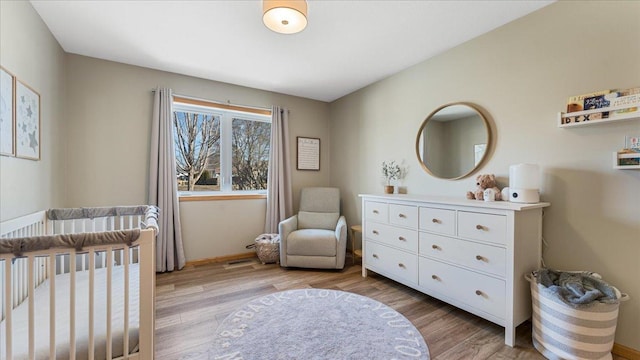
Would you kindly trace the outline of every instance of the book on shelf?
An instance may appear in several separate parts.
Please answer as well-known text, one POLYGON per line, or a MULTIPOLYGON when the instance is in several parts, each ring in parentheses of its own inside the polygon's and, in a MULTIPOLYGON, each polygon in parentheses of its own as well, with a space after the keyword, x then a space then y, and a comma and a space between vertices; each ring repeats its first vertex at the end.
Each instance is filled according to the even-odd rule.
POLYGON ((587 99, 605 95, 611 92, 609 89, 585 94, 583 94, 569 97, 567 103, 567 112, 574 112, 581 111, 585 109, 584 104, 584 100, 587 99))
MULTIPOLYGON (((640 99, 640 87, 634 87, 636 88, 622 89, 611 89, 598 91, 569 97, 567 104, 567 113, 617 106, 621 106, 627 104, 631 105, 638 102, 640 99)), ((622 114, 638 110, 637 107, 630 106, 630 108, 622 109, 613 111, 616 114, 622 114)), ((600 115, 600 119, 609 117, 608 112, 604 112, 600 115)), ((590 119, 596 120, 595 117, 590 119)))
POLYGON ((640 104, 640 93, 637 94, 635 94, 618 97, 611 100, 611 105, 609 105, 613 107, 624 106, 629 106, 622 109, 614 110, 610 116, 615 117, 616 115, 625 114, 638 111, 640 104))

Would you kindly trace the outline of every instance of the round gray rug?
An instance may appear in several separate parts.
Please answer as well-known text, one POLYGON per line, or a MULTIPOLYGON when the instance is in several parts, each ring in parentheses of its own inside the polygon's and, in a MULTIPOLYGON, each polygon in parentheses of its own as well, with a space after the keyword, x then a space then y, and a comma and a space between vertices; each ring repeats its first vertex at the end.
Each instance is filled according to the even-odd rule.
POLYGON ((207 354, 199 354, 198 358, 219 359, 407 359, 429 359, 429 351, 422 336, 409 320, 393 309, 370 298, 347 292, 323 289, 300 289, 276 293, 253 300, 228 316, 217 329, 213 343, 207 354))

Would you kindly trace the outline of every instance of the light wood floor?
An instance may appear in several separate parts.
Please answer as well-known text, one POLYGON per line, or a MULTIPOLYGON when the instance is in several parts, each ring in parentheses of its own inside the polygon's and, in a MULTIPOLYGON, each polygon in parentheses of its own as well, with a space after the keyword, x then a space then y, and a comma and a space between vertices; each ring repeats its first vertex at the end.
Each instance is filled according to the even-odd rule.
MULTIPOLYGON (((351 292, 369 297, 386 304, 401 313, 410 320, 423 335, 430 351, 431 359, 544 359, 531 345, 531 324, 527 321, 517 328, 516 346, 512 348, 504 345, 504 328, 373 273, 362 279, 360 264, 352 265, 349 258, 343 271, 284 269, 275 264, 263 265, 255 259, 236 263, 218 263, 185 267, 183 270, 157 275, 156 308, 155 360, 178 359, 185 354, 206 349, 219 323, 234 310, 253 298, 288 289, 307 288, 325 288, 351 292)), ((617 360, 625 358, 613 356, 617 360)))

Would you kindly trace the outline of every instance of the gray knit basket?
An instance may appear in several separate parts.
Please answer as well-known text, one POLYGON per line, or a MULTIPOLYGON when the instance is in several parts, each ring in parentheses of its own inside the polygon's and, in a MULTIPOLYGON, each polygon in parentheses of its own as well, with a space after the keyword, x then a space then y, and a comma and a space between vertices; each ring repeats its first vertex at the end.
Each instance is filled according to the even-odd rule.
POLYGON ((279 255, 280 239, 278 234, 263 234, 255 239, 255 245, 256 253, 258 257, 262 264, 275 263, 279 263, 279 255))

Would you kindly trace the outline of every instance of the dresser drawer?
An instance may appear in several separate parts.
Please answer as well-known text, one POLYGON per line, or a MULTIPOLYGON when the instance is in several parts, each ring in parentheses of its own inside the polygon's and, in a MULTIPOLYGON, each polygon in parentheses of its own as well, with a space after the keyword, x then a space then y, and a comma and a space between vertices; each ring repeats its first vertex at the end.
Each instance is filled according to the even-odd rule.
POLYGON ((393 204, 389 204, 389 222, 392 224, 409 228, 413 229, 417 229, 418 223, 418 211, 416 206, 399 205, 393 204))
POLYGON ((364 215, 366 219, 374 221, 381 223, 388 223, 388 204, 379 202, 365 201, 365 213, 364 215))
POLYGON ((458 214, 458 234, 460 237, 506 245, 506 216, 500 215, 489 214, 460 211, 458 214))
POLYGON ((488 245, 427 233, 419 233, 419 254, 450 262, 470 268, 503 277, 505 276, 506 262, 506 252, 505 248, 488 245))
POLYGON ((365 256, 366 264, 376 269, 383 271, 417 285, 418 275, 417 255, 408 253, 379 244, 367 240, 365 246, 365 256))
POLYGON ((372 240, 385 244, 400 248, 417 254, 418 248, 418 237, 417 230, 413 230, 409 229, 396 227, 388 225, 371 222, 367 222, 366 227, 366 238, 372 240))
POLYGON ((505 319, 505 301, 506 291, 505 282, 497 279, 433 260, 420 257, 419 262, 419 285, 433 291, 457 300, 470 306, 501 319, 505 319))
POLYGON ((443 209, 424 207, 419 207, 419 229, 447 235, 455 235, 455 211, 443 209))

